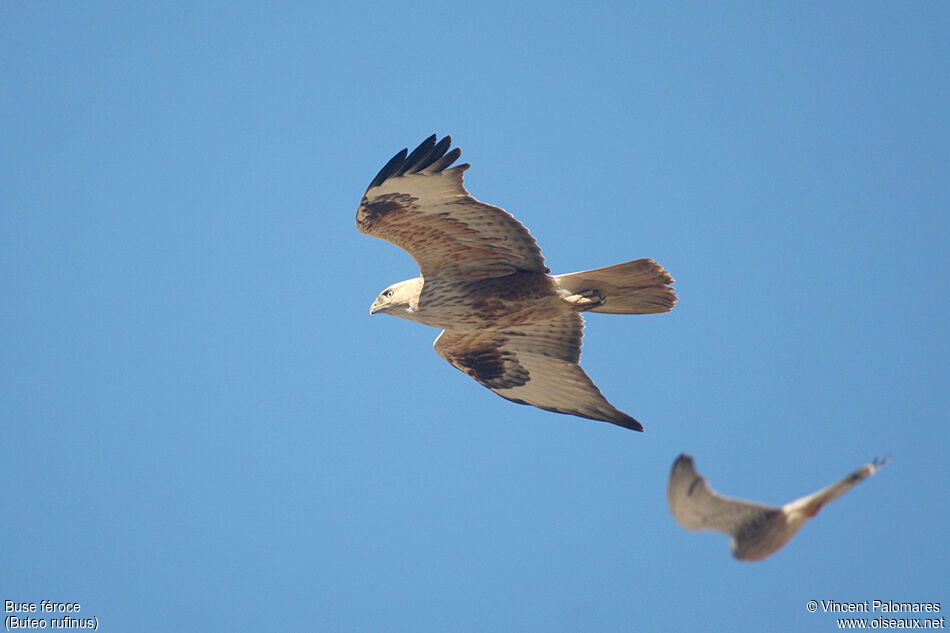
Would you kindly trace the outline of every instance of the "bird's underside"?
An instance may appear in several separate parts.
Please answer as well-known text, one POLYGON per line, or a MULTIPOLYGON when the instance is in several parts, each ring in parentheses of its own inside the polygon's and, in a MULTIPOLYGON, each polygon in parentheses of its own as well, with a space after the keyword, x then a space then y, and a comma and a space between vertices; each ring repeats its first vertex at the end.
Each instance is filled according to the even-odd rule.
POLYGON ((525 227, 504 210, 475 200, 464 190, 462 175, 468 164, 451 167, 461 150, 450 150, 450 136, 437 143, 434 134, 409 155, 405 149, 386 164, 367 189, 357 214, 358 230, 393 243, 410 253, 419 265, 421 277, 391 285, 375 300, 370 313, 383 312, 443 329, 435 343, 435 350, 451 364, 506 399, 547 410, 605 421, 640 431, 640 423, 611 405, 579 366, 583 320, 580 313, 590 311, 624 314, 662 313, 671 310, 676 300, 670 275, 651 259, 641 259, 604 268, 563 275, 550 275, 537 244, 525 227))

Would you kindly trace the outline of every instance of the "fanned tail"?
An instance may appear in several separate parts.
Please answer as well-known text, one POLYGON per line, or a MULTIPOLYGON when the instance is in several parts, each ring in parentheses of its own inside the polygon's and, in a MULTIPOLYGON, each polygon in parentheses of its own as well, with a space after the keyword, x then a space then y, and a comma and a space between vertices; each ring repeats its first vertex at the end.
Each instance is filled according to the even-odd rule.
POLYGON ((560 288, 568 291, 572 295, 597 296, 603 301, 585 311, 616 314, 649 314, 670 312, 678 298, 671 285, 675 281, 659 264, 651 259, 643 258, 603 268, 553 276, 560 288))

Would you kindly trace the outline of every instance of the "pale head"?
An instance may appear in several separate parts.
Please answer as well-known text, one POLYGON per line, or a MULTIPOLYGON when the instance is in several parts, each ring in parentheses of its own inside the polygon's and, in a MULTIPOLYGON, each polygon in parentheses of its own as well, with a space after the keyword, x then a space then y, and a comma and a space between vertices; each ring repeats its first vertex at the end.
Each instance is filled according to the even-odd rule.
POLYGON ((393 284, 382 291, 370 307, 370 315, 377 313, 386 313, 405 318, 410 318, 407 313, 415 307, 422 285, 422 278, 418 277, 393 284))

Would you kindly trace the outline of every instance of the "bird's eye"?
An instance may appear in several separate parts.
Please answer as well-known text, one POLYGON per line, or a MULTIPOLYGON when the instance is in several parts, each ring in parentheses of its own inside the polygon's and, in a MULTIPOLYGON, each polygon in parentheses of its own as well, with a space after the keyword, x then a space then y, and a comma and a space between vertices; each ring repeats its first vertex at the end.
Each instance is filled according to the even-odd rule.
POLYGON ((386 298, 390 298, 393 294, 394 291, 392 289, 388 289, 383 292, 383 296, 386 298))

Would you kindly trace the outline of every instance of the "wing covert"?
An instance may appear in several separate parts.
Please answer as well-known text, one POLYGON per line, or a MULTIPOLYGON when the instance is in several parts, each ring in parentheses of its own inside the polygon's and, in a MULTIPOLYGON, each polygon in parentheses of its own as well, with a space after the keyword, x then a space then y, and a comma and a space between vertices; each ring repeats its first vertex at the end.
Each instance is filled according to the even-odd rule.
POLYGON ((736 537, 745 526, 757 524, 769 515, 780 511, 779 509, 725 497, 715 492, 709 487, 706 479, 695 470, 692 458, 683 453, 674 463, 668 483, 668 500, 672 514, 680 525, 689 530, 714 530, 736 537))
POLYGON ((574 313, 551 320, 527 324, 508 329, 470 332, 443 331, 434 343, 435 350, 452 365, 504 398, 520 404, 526 404, 550 411, 610 422, 634 430, 643 431, 642 424, 611 405, 579 365, 583 321, 580 314, 574 313))
POLYGON ((390 242, 406 250, 416 261, 424 278, 439 275, 452 278, 499 277, 521 270, 543 273, 549 272, 535 240, 521 223, 504 210, 478 201, 463 186, 463 172, 470 166, 466 164, 449 167, 462 155, 459 147, 448 152, 452 139, 448 135, 438 142, 433 134, 409 154, 405 149, 395 155, 380 171, 367 188, 357 213, 356 224, 361 232, 390 242))

